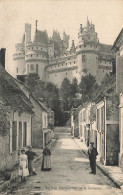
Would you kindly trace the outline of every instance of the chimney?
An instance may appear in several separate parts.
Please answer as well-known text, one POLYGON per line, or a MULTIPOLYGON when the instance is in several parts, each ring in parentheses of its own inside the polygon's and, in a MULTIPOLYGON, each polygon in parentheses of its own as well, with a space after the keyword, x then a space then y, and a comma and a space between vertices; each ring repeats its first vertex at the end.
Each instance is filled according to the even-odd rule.
POLYGON ((0 63, 5 69, 5 55, 6 49, 5 48, 1 48, 0 51, 0 63))

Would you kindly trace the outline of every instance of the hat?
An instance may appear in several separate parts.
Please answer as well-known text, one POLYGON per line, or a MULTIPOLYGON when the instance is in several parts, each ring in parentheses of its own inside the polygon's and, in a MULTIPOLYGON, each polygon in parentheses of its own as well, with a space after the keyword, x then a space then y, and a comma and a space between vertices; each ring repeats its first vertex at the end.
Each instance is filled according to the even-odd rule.
POLYGON ((21 152, 24 151, 26 150, 23 148, 21 148, 21 152))
POLYGON ((94 145, 94 142, 91 142, 89 143, 94 145))
POLYGON ((32 148, 32 146, 30 145, 26 146, 29 148, 32 148))

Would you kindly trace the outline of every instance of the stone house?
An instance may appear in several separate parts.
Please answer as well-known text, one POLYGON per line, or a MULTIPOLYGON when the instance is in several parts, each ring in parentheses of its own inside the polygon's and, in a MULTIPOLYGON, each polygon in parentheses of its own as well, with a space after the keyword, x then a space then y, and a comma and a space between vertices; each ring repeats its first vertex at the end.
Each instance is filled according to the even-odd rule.
POLYGON ((79 128, 79 136, 81 140, 81 141, 85 142, 87 146, 89 146, 90 130, 90 115, 91 103, 86 103, 85 105, 81 106, 81 107, 78 114, 79 128))
POLYGON ((120 144, 119 161, 119 165, 123 170, 123 94, 122 96, 123 92, 123 28, 120 32, 113 45, 112 50, 114 50, 116 55, 116 90, 119 95, 119 138, 120 144))
POLYGON ((4 68, 0 65, 0 157, 1 155, 0 162, 0 170, 11 169, 14 165, 18 163, 18 154, 20 153, 20 149, 31 143, 31 120, 33 113, 32 107, 33 107, 31 102, 20 89, 17 85, 14 78, 7 73, 4 68))
POLYGON ((78 112, 80 108, 80 107, 76 108, 72 108, 71 111, 71 135, 77 137, 79 136, 79 132, 78 121, 78 112))
POLYGON ((101 162, 105 165, 118 165, 118 161, 119 145, 119 128, 118 113, 118 109, 114 108, 114 101, 117 101, 117 98, 111 98, 107 97, 103 99, 96 104, 96 115, 97 133, 97 149, 99 154, 98 157, 101 162))
POLYGON ((31 92, 25 87, 23 83, 18 80, 16 80, 17 85, 19 86, 24 93, 29 99, 31 102, 33 106, 33 110, 34 114, 32 118, 32 146, 35 148, 42 148, 47 144, 51 142, 51 129, 48 128, 48 117, 49 111, 47 107, 39 100, 37 100, 31 92))

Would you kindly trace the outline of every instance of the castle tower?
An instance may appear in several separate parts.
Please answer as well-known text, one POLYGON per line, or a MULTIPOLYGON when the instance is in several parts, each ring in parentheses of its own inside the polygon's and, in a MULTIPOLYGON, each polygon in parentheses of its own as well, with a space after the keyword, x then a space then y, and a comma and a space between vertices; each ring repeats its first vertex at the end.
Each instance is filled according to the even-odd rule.
POLYGON ((78 45, 76 49, 77 57, 78 70, 80 77, 78 80, 80 81, 82 75, 85 75, 89 73, 93 75, 94 76, 96 76, 98 68, 98 54, 99 50, 97 34, 95 31, 95 29, 94 25, 89 23, 88 17, 87 20, 87 25, 83 28, 81 23, 78 35, 78 45))
POLYGON ((20 75, 24 75, 25 73, 25 35, 23 35, 22 41, 19 43, 15 45, 15 50, 16 50, 14 54, 13 53, 14 66, 15 70, 14 71, 16 76, 20 75))
MULTIPOLYGON (((26 67, 26 74, 32 74, 37 73, 39 76, 41 80, 45 80, 45 68, 48 63, 48 56, 49 58, 48 51, 48 36, 46 31, 39 31, 37 28, 37 20, 36 22, 36 26, 34 38, 33 42, 29 42, 27 42, 26 47, 25 63, 26 67)), ((30 40, 30 26, 27 25, 29 31, 27 31, 27 37, 28 41, 30 40)))

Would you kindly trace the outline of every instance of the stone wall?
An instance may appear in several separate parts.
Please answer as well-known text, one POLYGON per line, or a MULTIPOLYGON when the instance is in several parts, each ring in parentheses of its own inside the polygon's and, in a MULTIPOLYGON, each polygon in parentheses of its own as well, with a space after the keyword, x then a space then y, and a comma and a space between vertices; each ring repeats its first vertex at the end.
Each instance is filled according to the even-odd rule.
POLYGON ((31 102, 33 103, 34 107, 33 112, 34 110, 35 114, 32 118, 32 146, 36 148, 43 148, 43 133, 42 130, 43 132, 42 124, 43 126, 42 121, 42 112, 44 111, 42 111, 40 106, 38 104, 34 99, 30 97, 31 102))
POLYGON ((119 126, 118 124, 114 125, 116 124, 107 124, 107 128, 106 141, 106 165, 118 165, 118 161, 119 145, 120 147, 119 142, 119 126))
POLYGON ((10 146, 9 137, 9 133, 7 136, 3 137, 0 136, 0 171, 4 171, 6 169, 11 169, 14 165, 18 163, 18 153, 19 152, 15 151, 14 152, 10 154, 10 146))

